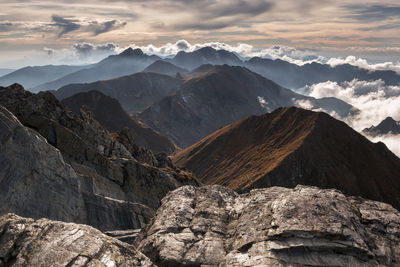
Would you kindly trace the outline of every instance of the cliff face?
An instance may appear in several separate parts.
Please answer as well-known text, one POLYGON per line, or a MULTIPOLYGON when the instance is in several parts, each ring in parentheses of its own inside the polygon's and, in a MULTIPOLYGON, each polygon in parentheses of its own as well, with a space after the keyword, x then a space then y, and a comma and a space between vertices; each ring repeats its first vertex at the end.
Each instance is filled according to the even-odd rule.
POLYGON ((23 218, 13 214, 7 214, 0 217, 0 230, 1 234, 0 243, 0 266, 42 266, 46 267, 89 266, 154 266, 150 260, 132 246, 102 234, 100 231, 86 225, 81 225, 48 220, 44 219, 36 220, 23 218))
POLYGON ((142 230, 135 242, 139 249, 159 266, 334 266, 395 266, 400 264, 400 213, 389 205, 358 198, 347 197, 335 190, 324 190, 313 187, 298 186, 294 189, 277 187, 253 190, 246 194, 240 195, 229 189, 219 186, 207 186, 198 188, 190 186, 186 186, 169 193, 164 199, 153 221, 142 230))
POLYGON ((167 192, 187 183, 198 184, 191 174, 177 168, 164 156, 158 156, 129 142, 129 135, 124 140, 121 132, 121 142, 125 142, 126 146, 114 138, 95 121, 89 112, 84 111, 78 116, 69 111, 50 93, 30 94, 17 85, 6 88, 0 87, 0 103, 10 108, 22 123, 4 108, 2 108, 0 134, 3 140, 0 144, 1 158, 0 179, 1 203, 9 203, 1 206, 1 213, 11 212, 35 218, 45 217, 53 219, 89 224, 102 230, 129 229, 139 228, 147 222, 167 192))
POLYGON ((187 168, 195 173, 201 181, 207 184, 215 184, 224 185, 238 191, 247 191, 253 188, 258 188, 274 186, 294 187, 298 184, 311 185, 323 188, 336 188, 347 194, 361 196, 371 199, 386 202, 400 209, 400 159, 388 150, 382 143, 374 144, 342 122, 335 119, 326 114, 314 112, 292 107, 279 109, 261 116, 253 116, 221 129, 188 148, 176 154, 173 158, 176 164, 187 168))

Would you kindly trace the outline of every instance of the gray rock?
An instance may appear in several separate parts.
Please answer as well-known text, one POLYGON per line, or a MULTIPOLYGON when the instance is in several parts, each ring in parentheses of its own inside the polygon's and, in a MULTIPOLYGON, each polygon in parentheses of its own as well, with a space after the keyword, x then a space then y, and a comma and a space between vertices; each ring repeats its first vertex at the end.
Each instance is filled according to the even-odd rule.
MULTIPOLYGON (((27 217, 39 218, 44 217, 56 220, 89 224, 103 230, 139 228, 146 224, 153 215, 153 210, 143 204, 133 203, 129 201, 116 199, 101 193, 108 188, 113 189, 111 180, 108 185, 103 185, 103 191, 100 184, 104 180, 89 172, 84 175, 79 174, 68 164, 64 160, 59 150, 47 143, 45 139, 34 131, 22 125, 13 114, 0 105, 0 214, 12 212, 27 217), (96 177, 99 181, 96 186, 96 177)), ((116 185, 115 194, 123 194, 122 189, 116 185)))
POLYGON ((0 218, 0 266, 43 266, 41 267, 75 266, 154 266, 148 258, 138 251, 132 246, 112 238, 89 226, 41 219, 36 221, 32 219, 23 218, 13 214, 6 214, 0 218))
POLYGON ((219 186, 207 186, 198 188, 191 186, 185 186, 167 194, 153 221, 141 231, 135 241, 138 248, 156 264, 163 266, 379 266, 400 266, 400 213, 388 204, 352 197, 347 197, 337 190, 319 189, 315 187, 298 186, 293 189, 277 187, 253 190, 246 194, 240 195, 229 189, 219 186))

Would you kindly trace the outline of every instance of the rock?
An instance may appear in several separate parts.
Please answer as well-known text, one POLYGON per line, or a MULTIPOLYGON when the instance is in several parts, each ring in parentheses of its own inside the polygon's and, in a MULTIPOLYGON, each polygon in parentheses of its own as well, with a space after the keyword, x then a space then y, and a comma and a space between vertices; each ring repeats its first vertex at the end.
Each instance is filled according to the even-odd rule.
POLYGON ((64 159, 59 150, 48 144, 45 139, 34 131, 22 125, 13 114, 0 105, 0 214, 11 212, 16 213, 22 216, 37 218, 45 217, 56 220, 89 224, 103 230, 134 228, 139 228, 147 223, 154 213, 152 209, 141 204, 111 198, 98 193, 100 187, 95 185, 96 174, 88 173, 88 176, 78 174, 64 159))
POLYGON ((229 189, 215 185, 201 187, 185 186, 171 192, 163 199, 162 204, 152 222, 144 228, 135 240, 137 247, 155 263, 161 266, 379 266, 396 266, 400 264, 400 212, 387 204, 354 197, 347 197, 337 190, 320 189, 315 187, 299 186, 293 189, 274 187, 263 189, 255 189, 245 194, 240 195, 229 189))
MULTIPOLYGON (((88 224, 103 230, 119 230, 140 228, 149 221, 166 193, 184 184, 199 184, 191 174, 174 167, 170 161, 143 148, 135 154, 142 162, 134 158, 133 153, 106 131, 93 117, 90 111, 83 107, 79 116, 72 113, 52 95, 48 93, 33 94, 24 90, 21 86, 16 84, 6 88, 0 86, 0 103, 10 108, 24 126, 5 109, 1 117, 4 123, 0 125, 0 135, 6 138, 0 144, 0 151, 7 151, 0 155, 0 179, 2 195, 0 199, 0 214, 12 212, 22 216, 37 218, 45 217, 52 219, 88 224), (50 205, 54 200, 54 207, 50 205), (40 136, 46 137, 47 141, 40 136)), ((134 143, 131 147, 138 147, 134 143)))
POLYGON ((132 246, 112 238, 89 226, 55 221, 51 221, 46 219, 35 220, 20 217, 14 214, 7 214, 0 217, 0 266, 43 266, 41 267, 81 266, 154 266, 148 258, 138 251, 132 246))
POLYGON ((113 237, 123 242, 125 242, 131 244, 136 238, 140 231, 140 229, 132 229, 130 230, 111 231, 108 231, 104 233, 107 235, 113 237))

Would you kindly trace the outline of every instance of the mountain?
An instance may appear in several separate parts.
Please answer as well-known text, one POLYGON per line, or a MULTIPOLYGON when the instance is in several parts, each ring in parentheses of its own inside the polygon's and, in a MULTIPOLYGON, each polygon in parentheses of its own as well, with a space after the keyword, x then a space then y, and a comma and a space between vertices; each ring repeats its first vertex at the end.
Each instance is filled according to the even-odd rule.
POLYGON ((44 267, 63 266, 147 266, 154 266, 149 259, 132 246, 109 237, 98 230, 86 225, 82 225, 49 220, 47 219, 34 220, 20 217, 14 214, 7 214, 0 217, 0 231, 2 234, 0 241, 1 252, 0 250, 0 263, 4 266, 40 266, 44 267))
POLYGON ((141 231, 134 243, 142 253, 159 266, 339 266, 398 266, 400 262, 400 244, 398 237, 400 230, 400 213, 388 204, 352 197, 347 197, 337 190, 325 190, 313 187, 298 186, 293 189, 276 187, 253 190, 247 194, 240 195, 229 189, 219 186, 207 186, 198 188, 191 186, 184 186, 170 193, 163 199, 162 204, 152 222, 141 231))
POLYGON ((198 141, 219 128, 251 115, 264 113, 280 107, 299 105, 305 102, 311 108, 321 108, 330 112, 334 111, 344 118, 356 111, 353 107, 338 99, 330 99, 331 101, 304 96, 282 87, 267 79, 242 67, 224 65, 217 66, 202 75, 186 80, 176 94, 166 97, 155 103, 139 114, 138 118, 155 130, 165 135, 175 142, 179 147, 184 148, 198 141), (332 104, 332 100, 336 102, 336 106, 332 104))
POLYGON ((380 124, 376 126, 372 126, 369 128, 364 129, 362 132, 367 135, 373 136, 389 134, 400 134, 400 122, 396 121, 392 118, 390 117, 386 117, 380 124))
POLYGON ((175 155, 173 161, 179 166, 183 166, 196 174, 199 180, 206 184, 215 184, 224 185, 241 192, 256 188, 275 186, 294 187, 299 184, 317 186, 321 188, 336 188, 346 194, 358 196, 388 203, 400 209, 400 159, 388 150, 383 143, 374 144, 343 122, 337 120, 322 112, 314 112, 294 107, 277 109, 273 112, 258 116, 252 116, 223 128, 206 137, 197 143, 175 155))
POLYGON ((162 152, 170 154, 175 150, 175 146, 170 140, 127 114, 122 108, 118 101, 97 91, 88 91, 90 92, 79 93, 71 97, 65 99, 61 101, 67 107, 77 114, 79 114, 83 105, 87 106, 93 114, 95 119, 106 129, 111 132, 117 132, 126 127, 130 130, 136 144, 144 147, 156 153, 162 152))
POLYGON ((241 65, 244 63, 234 53, 223 50, 217 50, 211 47, 204 47, 199 49, 192 52, 188 52, 182 51, 178 52, 172 60, 171 58, 171 63, 183 68, 187 69, 191 69, 196 68, 204 64, 221 65, 225 64, 232 65, 241 65))
POLYGON ((169 76, 176 77, 178 73, 182 75, 183 74, 188 72, 188 70, 183 68, 178 67, 171 63, 163 60, 159 60, 149 65, 145 70, 144 68, 143 72, 149 72, 167 75, 169 76))
POLYGON ((121 131, 114 137, 98 123, 87 109, 82 108, 80 114, 76 115, 62 104, 49 92, 34 94, 24 90, 19 84, 0 88, 0 105, 6 108, 1 108, 0 119, 0 199, 0 215, 11 212, 19 215, 36 219, 44 217, 49 219, 88 224, 101 230, 113 230, 136 229, 147 223, 160 203, 161 199, 170 191, 184 184, 198 184, 191 173, 175 167, 165 154, 156 154, 133 143, 133 138, 129 131, 121 131))
MULTIPOLYGON (((20 83, 25 87, 31 89, 43 83, 49 82, 62 77, 69 74, 91 66, 85 66, 51 65, 47 65, 45 66, 36 66, 32 67, 30 66, 19 69, 0 77, 0 86, 7 86, 16 83, 20 83)), ((35 89, 33 91, 39 91, 41 90, 35 89)))
POLYGON ((4 68, 0 69, 0 77, 8 74, 16 70, 14 69, 7 69, 4 68))
POLYGON ((329 81, 334 81, 340 83, 346 81, 350 81, 354 79, 365 80, 376 80, 381 79, 387 84, 392 85, 399 85, 400 75, 393 71, 387 70, 383 71, 379 70, 373 71, 346 64, 340 65, 333 67, 329 65, 314 62, 301 66, 278 59, 274 60, 264 58, 254 57, 242 64, 249 69, 283 86, 290 88, 301 88, 307 85, 329 81))
POLYGON ((113 98, 117 99, 124 109, 130 114, 146 109, 150 105, 166 96, 173 95, 182 83, 182 80, 165 75, 153 73, 134 73, 136 74, 121 77, 109 80, 104 80, 91 83, 77 84, 71 84, 63 87, 56 91, 51 91, 57 98, 61 100, 81 92, 86 92, 94 90, 98 91, 113 98))
POLYGON ((35 87, 35 91, 55 90, 65 85, 76 83, 88 83, 100 80, 105 80, 139 72, 154 62, 160 59, 159 57, 152 55, 146 55, 139 49, 129 48, 117 55, 112 55, 97 63, 87 68, 73 72, 60 78, 50 82, 44 83, 35 87))

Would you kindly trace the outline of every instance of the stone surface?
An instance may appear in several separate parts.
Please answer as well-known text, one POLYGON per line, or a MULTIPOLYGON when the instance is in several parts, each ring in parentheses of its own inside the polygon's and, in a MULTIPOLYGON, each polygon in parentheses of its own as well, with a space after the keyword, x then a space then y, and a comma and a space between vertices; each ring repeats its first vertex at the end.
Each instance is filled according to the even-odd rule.
POLYGON ((4 104, 21 122, 4 109, 1 116, 0 134, 3 140, 0 144, 0 151, 6 151, 0 155, 0 179, 2 195, 0 197, 0 214, 11 212, 36 219, 41 217, 87 224, 103 230, 116 230, 140 228, 149 220, 160 204, 160 200, 170 191, 184 184, 199 184, 192 175, 173 166, 167 158, 155 155, 150 151, 142 148, 135 151, 128 149, 114 137, 109 134, 92 116, 88 110, 82 109, 79 116, 74 114, 64 106, 50 93, 33 94, 24 90, 19 84, 8 87, 0 87, 0 105, 4 104))
MULTIPOLYGON (((37 218, 46 217, 52 219, 89 224, 100 229, 116 229, 139 228, 146 224, 153 215, 153 209, 141 204, 111 198, 101 193, 101 186, 95 186, 102 181, 95 173, 79 174, 65 161, 59 150, 48 144, 45 139, 34 131, 22 125, 13 114, 0 105, 0 214, 12 212, 23 216, 37 218)), ((111 196, 113 187, 105 185, 109 190, 111 196)), ((117 192, 122 191, 118 187, 117 192)))
POLYGON ((139 250, 160 266, 398 266, 400 262, 400 213, 388 204, 346 196, 336 190, 325 190, 314 187, 298 186, 293 189, 277 187, 253 190, 248 193, 240 195, 229 189, 215 185, 201 187, 185 186, 171 192, 163 199, 162 204, 151 224, 142 229, 135 242, 139 250))
POLYGON ((36 221, 32 219, 23 218, 13 214, 7 214, 0 217, 0 266, 40 266, 44 267, 79 266, 102 266, 106 267, 115 266, 154 266, 148 258, 138 251, 132 246, 112 238, 89 226, 41 219, 36 221))

